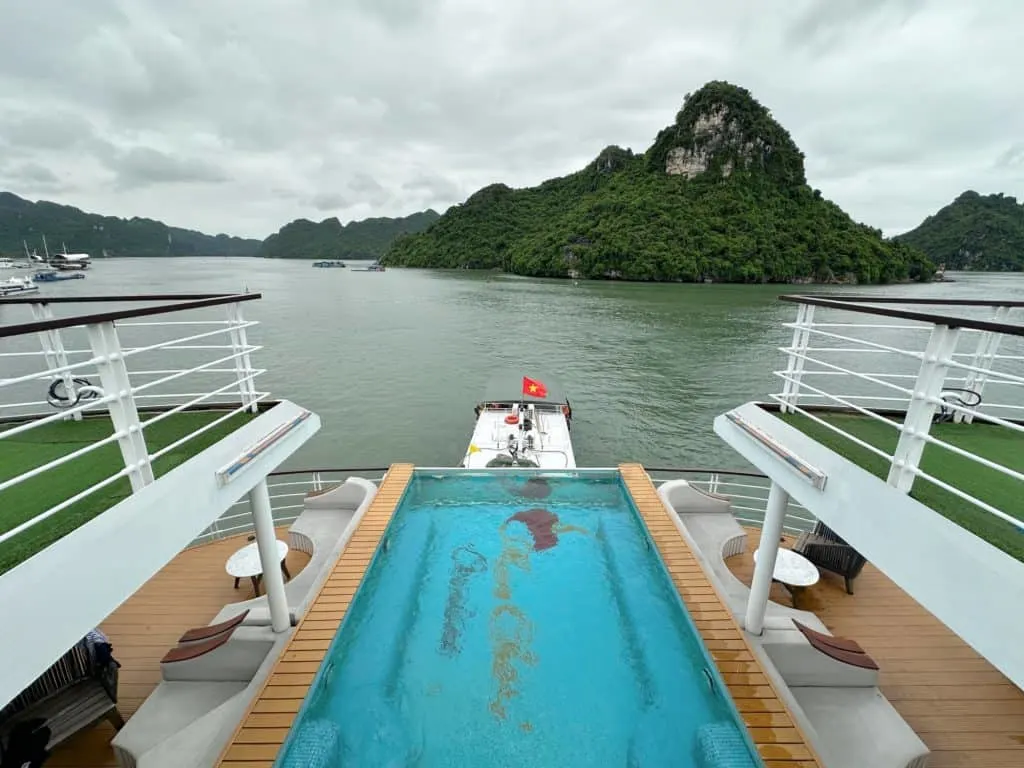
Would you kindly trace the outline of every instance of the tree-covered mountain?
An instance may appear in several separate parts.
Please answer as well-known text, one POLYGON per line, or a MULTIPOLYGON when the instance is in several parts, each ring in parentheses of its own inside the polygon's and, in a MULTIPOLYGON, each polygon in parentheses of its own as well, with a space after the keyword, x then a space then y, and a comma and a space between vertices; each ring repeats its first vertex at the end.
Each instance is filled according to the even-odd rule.
POLYGON ((930 278, 935 269, 922 253, 905 244, 884 239, 880 231, 858 223, 806 183, 802 154, 786 131, 746 89, 716 80, 686 97, 674 123, 660 132, 653 145, 642 156, 615 146, 606 148, 584 170, 525 189, 512 189, 500 183, 488 186, 453 208, 423 233, 399 238, 382 258, 386 264, 437 267, 492 268, 525 275, 680 281, 708 280, 741 282, 840 281, 871 283, 930 278))
POLYGON ((923 251, 933 262, 954 270, 1009 271, 1024 269, 1024 203, 1018 203, 1014 197, 997 194, 983 196, 973 191, 966 191, 949 204, 924 220, 917 228, 898 236, 898 240, 923 251))
POLYGON ((404 234, 421 232, 441 217, 433 209, 398 218, 381 217, 352 222, 343 226, 335 216, 317 223, 302 218, 286 225, 265 240, 259 252, 261 256, 282 258, 353 259, 376 259, 382 256, 395 239, 404 234))
POLYGON ((90 253, 93 257, 116 256, 254 256, 260 245, 260 241, 223 235, 211 236, 196 231, 171 227, 161 222, 143 218, 124 219, 87 213, 77 208, 44 201, 34 203, 7 192, 0 192, 0 253, 10 255, 23 254, 23 242, 42 253, 42 236, 46 237, 51 253, 64 243, 70 251, 90 253))

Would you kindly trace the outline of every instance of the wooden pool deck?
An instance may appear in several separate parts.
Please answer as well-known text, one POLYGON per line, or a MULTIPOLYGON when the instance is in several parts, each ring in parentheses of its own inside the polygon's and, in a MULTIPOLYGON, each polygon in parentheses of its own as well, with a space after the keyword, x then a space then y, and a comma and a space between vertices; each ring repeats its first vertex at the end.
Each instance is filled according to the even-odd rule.
MULTIPOLYGON (((880 665, 880 690, 931 750, 927 768, 1021 768, 1024 764, 1024 692, 871 564, 867 565, 855 582, 855 595, 847 595, 842 579, 823 571, 821 581, 801 594, 801 608, 814 612, 834 635, 855 639, 880 665)), ((757 548, 761 530, 750 528, 747 552, 727 559, 728 568, 743 582, 750 585, 754 564, 751 552, 757 548)), ((787 605, 790 599, 780 584, 772 585, 771 600, 787 605)), ((792 546, 793 538, 787 538, 784 546, 792 546)))
MULTIPOLYGON (((181 634, 189 628, 208 625, 225 604, 250 598, 253 590, 247 581, 234 590, 233 580, 225 571, 225 563, 233 553, 247 544, 245 533, 204 544, 183 551, 107 617, 100 626, 111 640, 115 657, 122 666, 119 673, 118 708, 124 718, 129 719, 161 681, 160 658, 171 648, 175 646, 181 634)), ((104 721, 97 726, 84 730, 58 748, 46 763, 46 768, 118 768, 110 742, 115 734, 113 727, 104 721)), ((286 565, 294 578, 309 561, 309 554, 293 549, 288 552, 286 565)), ((287 528, 277 530, 278 539, 287 540, 287 528)))
POLYGON ((294 719, 358 588, 382 537, 413 473, 412 464, 394 464, 389 469, 374 499, 304 618, 300 622, 277 663, 217 763, 221 768, 270 768, 283 744, 294 719))
POLYGON ((646 471, 640 464, 624 464, 619 467, 622 478, 656 545, 675 585, 712 657, 715 661, 730 693, 767 768, 823 768, 823 764, 797 723, 793 720, 771 681, 764 671, 731 613, 669 515, 646 471))

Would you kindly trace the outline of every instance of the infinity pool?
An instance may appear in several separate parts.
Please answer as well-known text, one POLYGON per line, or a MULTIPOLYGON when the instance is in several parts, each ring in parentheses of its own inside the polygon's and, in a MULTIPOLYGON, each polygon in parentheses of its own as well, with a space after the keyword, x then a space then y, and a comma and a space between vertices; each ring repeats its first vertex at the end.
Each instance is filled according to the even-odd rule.
POLYGON ((657 553, 617 474, 562 476, 505 473, 414 476, 275 764, 279 768, 354 766, 472 767, 697 766, 701 768, 751 768, 761 765, 725 689, 657 553))

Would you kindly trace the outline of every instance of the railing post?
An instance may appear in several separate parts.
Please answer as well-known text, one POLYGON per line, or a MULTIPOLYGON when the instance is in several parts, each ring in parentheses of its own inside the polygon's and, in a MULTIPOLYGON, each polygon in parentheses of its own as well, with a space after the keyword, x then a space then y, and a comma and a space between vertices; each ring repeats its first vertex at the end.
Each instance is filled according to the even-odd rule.
POLYGON ((227 306, 230 335, 235 369, 239 385, 239 392, 242 404, 246 406, 253 413, 258 412, 258 407, 254 381, 252 377, 253 371, 248 346, 246 330, 244 326, 244 318, 240 303, 236 302, 227 306))
POLYGON ((116 329, 113 323, 108 321, 87 326, 90 344, 96 363, 104 396, 114 397, 107 405, 115 432, 120 434, 118 441, 124 462, 129 471, 129 479, 134 493, 155 480, 128 373, 116 329))
MULTIPOLYGON (((993 365, 996 352, 1002 339, 1002 334, 984 330, 980 335, 977 347, 970 364, 975 367, 990 371, 993 365)), ((981 373, 974 371, 968 371, 963 387, 974 392, 980 396, 984 388, 987 377, 986 373, 981 373)), ((997 307, 992 317, 992 321, 1000 323, 1005 321, 1009 312, 1009 306, 997 307)), ((964 413, 959 411, 954 414, 954 422, 959 423, 973 423, 974 413, 964 413)))
POLYGON ((276 535, 268 487, 264 478, 249 493, 249 499, 262 569, 262 579, 268 603, 272 628, 275 633, 285 632, 290 626, 290 616, 278 552, 276 535))
POLYGON ((956 349, 959 328, 938 324, 933 327, 926 347, 894 454, 887 482, 901 491, 908 492, 912 489, 918 466, 926 444, 926 439, 935 415, 951 358, 956 349))
MULTIPOLYGON (((68 365, 68 360, 59 329, 53 329, 37 333, 48 370, 52 371, 68 365)), ((74 406, 77 395, 73 375, 69 370, 53 374, 52 380, 62 380, 64 385, 64 392, 68 399, 69 406, 74 406)), ((55 319, 52 310, 48 304, 40 302, 30 305, 34 319, 38 321, 44 321, 55 319)), ((81 421, 83 417, 82 412, 77 411, 64 419, 71 418, 76 421, 81 421)))
POLYGON ((757 555, 757 561, 752 579, 744 623, 745 631, 759 636, 762 632, 777 557, 783 528, 785 515, 789 500, 789 495, 783 488, 773 481, 769 492, 757 555))
POLYGON ((805 355, 809 346, 810 330, 813 324, 815 306, 806 304, 799 304, 791 347, 789 354, 780 410, 784 413, 793 413, 798 402, 800 386, 805 360, 797 354, 805 355))

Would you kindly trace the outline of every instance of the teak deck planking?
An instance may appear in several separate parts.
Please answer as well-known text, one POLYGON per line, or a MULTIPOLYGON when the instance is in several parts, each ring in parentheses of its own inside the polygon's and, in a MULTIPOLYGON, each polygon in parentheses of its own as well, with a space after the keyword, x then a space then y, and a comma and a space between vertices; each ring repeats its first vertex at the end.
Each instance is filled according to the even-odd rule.
MULTIPOLYGON (((931 751, 927 768, 1021 768, 1024 764, 1024 693, 968 645, 870 563, 854 582, 854 595, 846 594, 843 579, 823 571, 819 583, 801 592, 801 608, 815 613, 834 635, 856 640, 880 666, 880 690, 931 751)), ((759 545, 760 529, 748 529, 748 551, 727 559, 726 564, 739 579, 749 585, 754 567, 751 551, 759 545)), ((771 600, 788 605, 788 593, 777 583, 772 587, 771 600)), ((792 546, 794 539, 787 537, 785 545, 792 546)))
POLYGON ((270 768, 282 746, 297 713, 339 627, 413 473, 411 464, 394 464, 389 469, 375 497, 322 587, 274 666, 262 690, 255 699, 217 763, 220 768, 270 768))
POLYGON ((782 700, 751 649, 741 629, 673 521, 645 470, 638 464, 622 464, 619 469, 625 485, 651 536, 680 595, 721 675, 759 753, 768 768, 823 768, 823 763, 782 700))
MULTIPOLYGON (((225 564, 233 553, 247 544, 245 533, 183 550, 101 623, 100 627, 108 636, 113 646, 113 654, 122 666, 119 672, 118 709, 127 721, 161 682, 160 659, 187 629, 207 625, 226 604, 253 597, 251 582, 244 579, 237 590, 233 588, 233 578, 226 573, 225 564)), ((104 722, 84 730, 58 748, 46 763, 47 768, 116 768, 117 764, 110 742, 115 733, 113 727, 104 722)), ((296 576, 309 561, 309 554, 291 549, 286 560, 291 575, 296 576)), ((278 539, 287 539, 287 527, 277 529, 278 539)))

